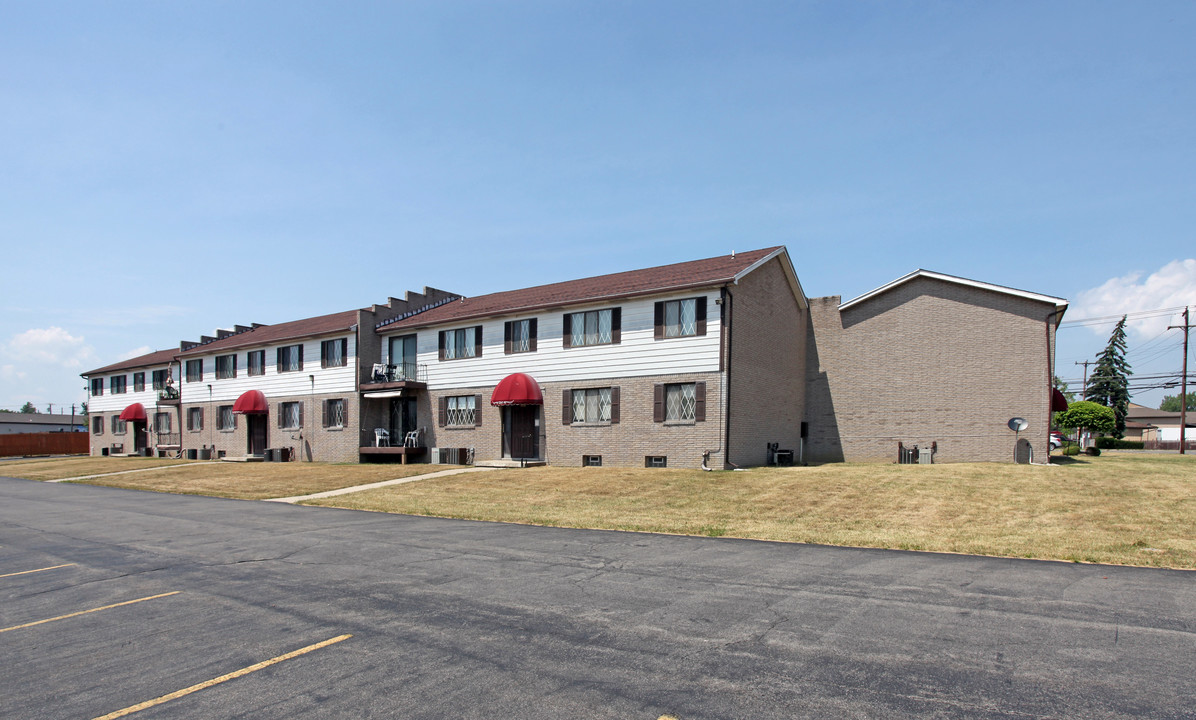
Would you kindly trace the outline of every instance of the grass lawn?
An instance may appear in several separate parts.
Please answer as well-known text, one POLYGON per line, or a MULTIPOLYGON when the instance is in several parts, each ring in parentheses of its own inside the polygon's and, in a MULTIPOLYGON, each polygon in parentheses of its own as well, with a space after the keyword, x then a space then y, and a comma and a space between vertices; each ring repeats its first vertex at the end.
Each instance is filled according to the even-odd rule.
POLYGON ((0 464, 0 475, 40 480, 80 477, 85 475, 157 468, 162 469, 115 475, 103 475, 79 481, 87 484, 173 493, 207 495, 250 500, 309 494, 356 485, 401 478, 443 469, 447 466, 383 464, 269 463, 203 463, 145 458, 73 458, 0 464))
POLYGON ((321 500, 311 504, 390 512, 545 525, 749 538, 783 541, 1196 569, 1196 459, 1189 457, 1107 453, 1098 458, 1068 459, 1053 467, 992 464, 899 465, 841 464, 799 468, 761 468, 743 472, 545 467, 454 476, 321 500))
MULTIPOLYGON (((314 504, 377 511, 543 525, 750 538, 770 540, 1196 569, 1196 457, 1108 452, 1099 457, 1059 458, 1052 467, 993 464, 898 465, 846 464, 790 468, 762 468, 741 472, 553 467, 501 470, 435 479, 310 502, 314 504)), ((50 479, 168 464, 181 467, 94 478, 87 483, 150 490, 251 499, 291 496, 433 472, 446 466, 414 465, 335 465, 316 463, 193 463, 137 458, 75 458, 0 463, 0 475, 50 479)))

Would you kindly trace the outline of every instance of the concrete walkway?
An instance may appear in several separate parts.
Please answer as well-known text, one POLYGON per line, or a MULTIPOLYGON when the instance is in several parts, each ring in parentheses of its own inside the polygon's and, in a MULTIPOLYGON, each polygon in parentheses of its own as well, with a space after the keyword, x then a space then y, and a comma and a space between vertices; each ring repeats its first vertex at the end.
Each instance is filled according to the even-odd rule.
POLYGON ((181 463, 177 465, 168 465, 113 472, 91 474, 75 477, 54 479, 45 481, 51 483, 57 483, 77 481, 98 477, 117 475, 158 470, 164 470, 206 464, 214 464, 220 461, 207 461, 203 462, 193 462, 181 463))
POLYGON ((466 473, 483 472, 495 469, 486 467, 473 467, 461 469, 451 469, 408 477, 343 488, 299 496, 266 499, 265 502, 273 502, 293 504, 302 501, 326 498, 380 488, 412 482, 466 473))

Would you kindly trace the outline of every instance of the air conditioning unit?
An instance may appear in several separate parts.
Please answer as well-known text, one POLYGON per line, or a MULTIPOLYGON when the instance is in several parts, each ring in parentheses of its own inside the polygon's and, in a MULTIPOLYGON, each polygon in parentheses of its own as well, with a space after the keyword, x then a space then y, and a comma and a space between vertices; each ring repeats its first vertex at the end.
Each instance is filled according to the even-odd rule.
POLYGON ((430 449, 431 454, 431 458, 430 460, 431 464, 441 464, 440 453, 440 448, 434 447, 430 449))

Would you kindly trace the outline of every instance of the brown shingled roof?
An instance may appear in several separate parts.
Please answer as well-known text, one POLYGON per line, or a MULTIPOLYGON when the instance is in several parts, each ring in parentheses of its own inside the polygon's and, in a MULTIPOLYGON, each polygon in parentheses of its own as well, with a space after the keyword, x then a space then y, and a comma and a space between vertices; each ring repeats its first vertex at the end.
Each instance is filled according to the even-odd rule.
POLYGON ((498 315, 506 315, 568 305, 617 299, 717 285, 732 281, 737 275, 783 247, 773 247, 704 259, 484 295, 452 302, 385 326, 386 331, 396 328, 410 328, 498 315))
POLYGON ((274 344, 287 340, 330 334, 342 331, 347 331, 357 323, 357 309, 332 314, 271 325, 261 325, 252 329, 182 351, 176 354, 181 357, 207 354, 217 351, 236 348, 274 344))
POLYGON ((178 353, 177 349, 167 349, 132 358, 93 370, 81 373, 81 376, 86 377, 131 369, 165 365, 173 362, 178 353))

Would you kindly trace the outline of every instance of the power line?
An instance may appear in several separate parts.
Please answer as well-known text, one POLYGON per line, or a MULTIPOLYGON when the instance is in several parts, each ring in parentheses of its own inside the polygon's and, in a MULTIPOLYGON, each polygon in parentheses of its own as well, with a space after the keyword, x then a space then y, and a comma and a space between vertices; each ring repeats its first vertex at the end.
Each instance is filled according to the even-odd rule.
POLYGON ((1104 324, 1118 321, 1123 317, 1127 318, 1127 322, 1131 320, 1137 320, 1178 313, 1184 310, 1184 306, 1179 307, 1129 312, 1110 316, 1065 320, 1059 324, 1059 329, 1075 327, 1104 324))

